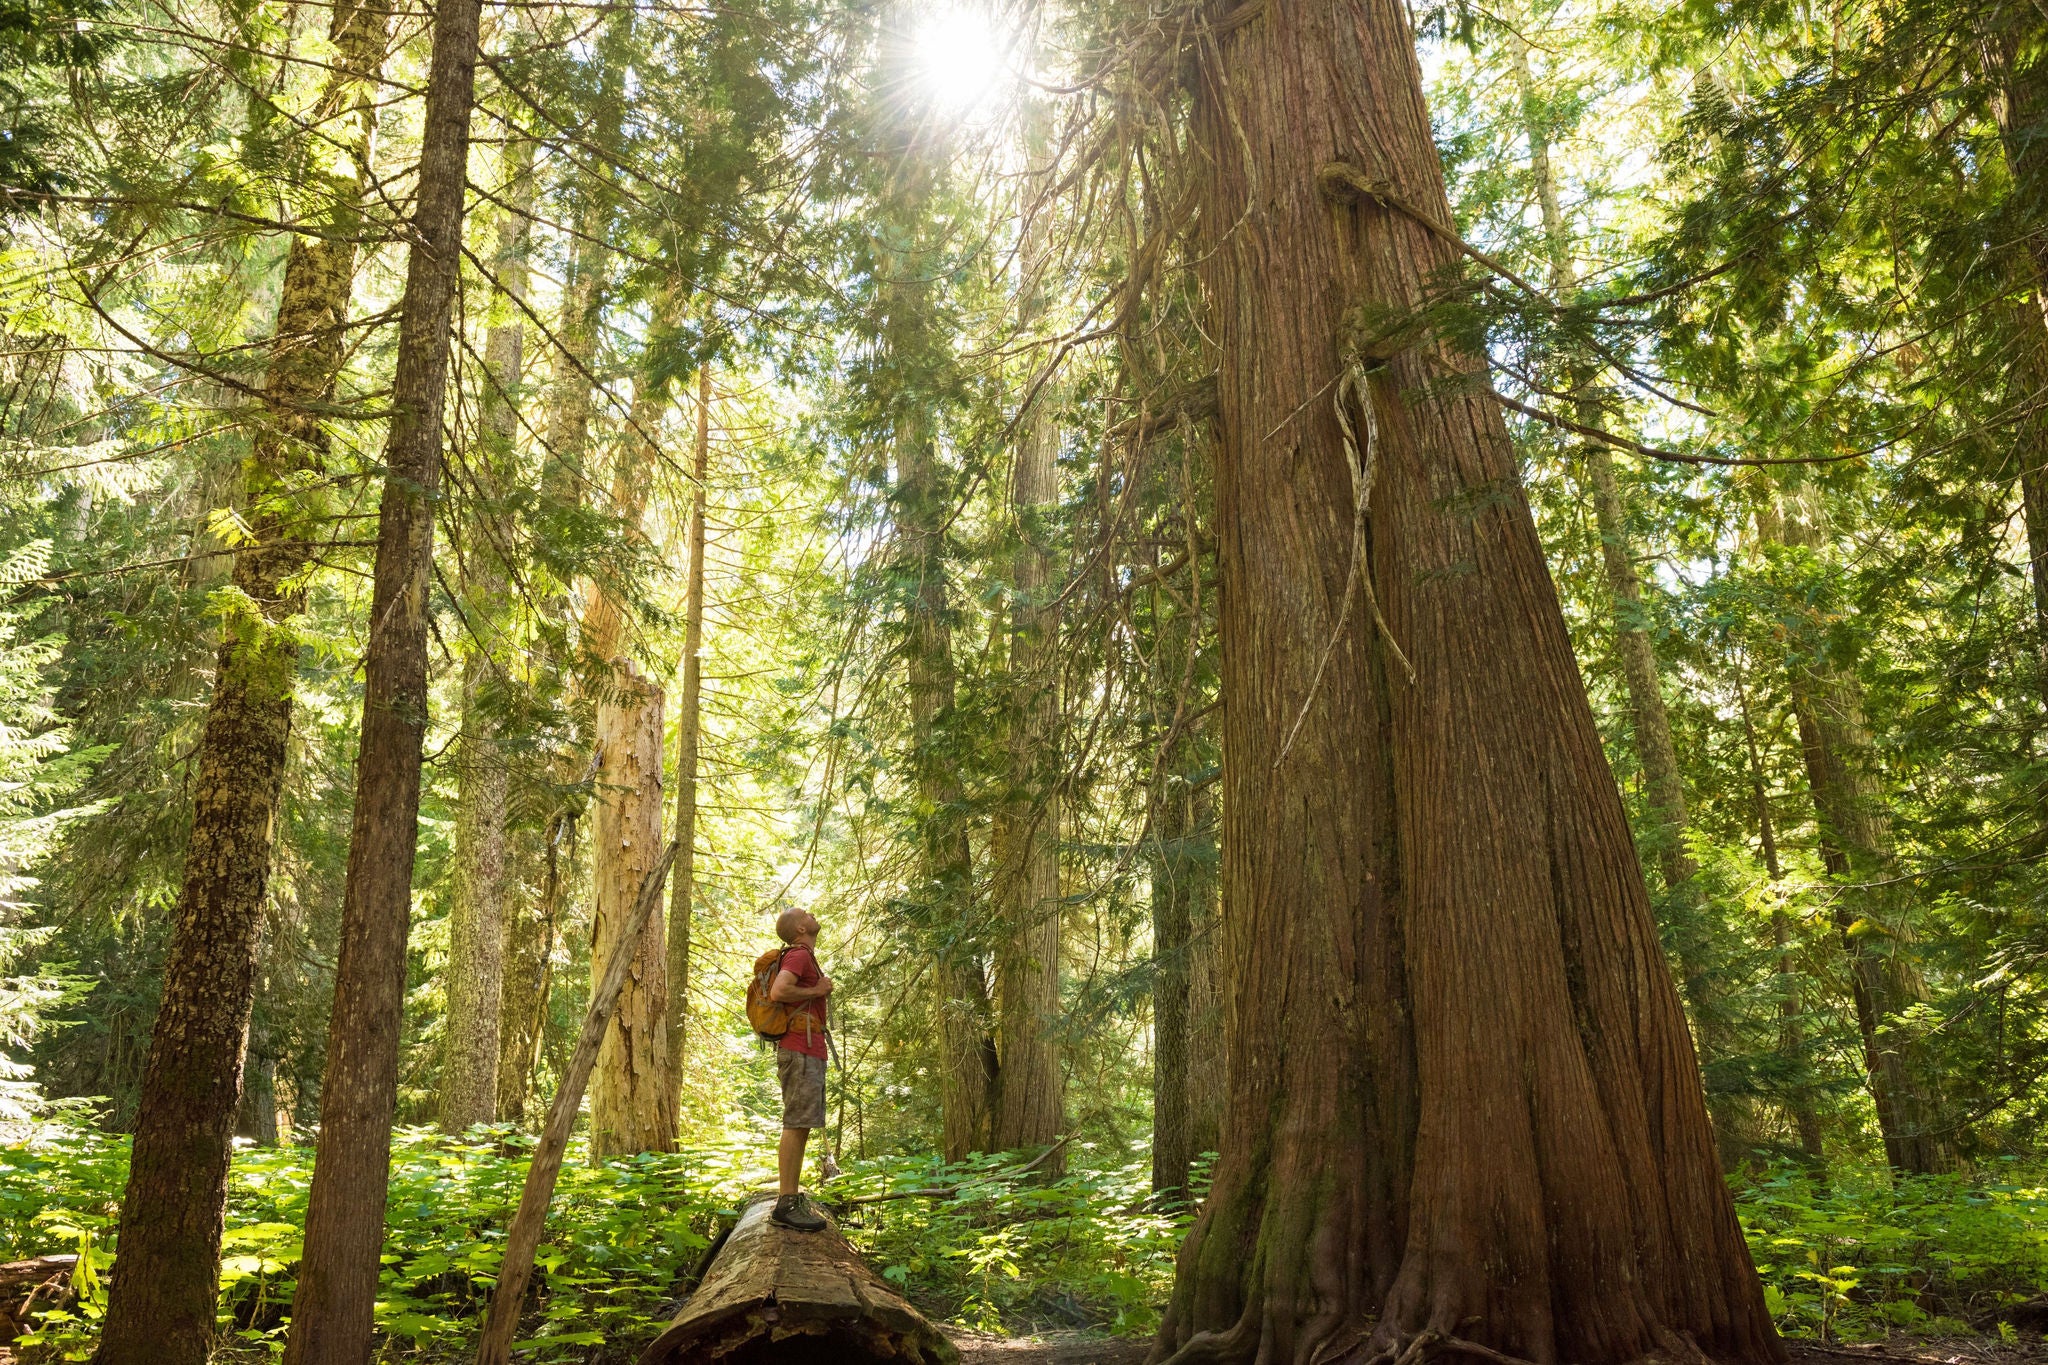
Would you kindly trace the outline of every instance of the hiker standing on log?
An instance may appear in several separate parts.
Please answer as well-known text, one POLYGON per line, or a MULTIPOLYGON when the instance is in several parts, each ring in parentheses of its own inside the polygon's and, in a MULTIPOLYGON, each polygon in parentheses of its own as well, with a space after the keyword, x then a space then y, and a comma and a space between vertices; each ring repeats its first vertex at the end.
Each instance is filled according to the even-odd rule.
POLYGON ((818 1231, 827 1226, 826 1220, 813 1210, 800 1190, 801 1169, 810 1130, 826 1126, 827 1002, 835 983, 821 972, 814 951, 821 925, 809 911, 784 910, 776 921, 777 934, 785 944, 769 993, 773 1002, 791 1007, 787 1029, 777 1045, 777 1067, 783 1100, 782 1130, 778 1151, 779 1195, 771 1216, 777 1224, 800 1231, 818 1231))

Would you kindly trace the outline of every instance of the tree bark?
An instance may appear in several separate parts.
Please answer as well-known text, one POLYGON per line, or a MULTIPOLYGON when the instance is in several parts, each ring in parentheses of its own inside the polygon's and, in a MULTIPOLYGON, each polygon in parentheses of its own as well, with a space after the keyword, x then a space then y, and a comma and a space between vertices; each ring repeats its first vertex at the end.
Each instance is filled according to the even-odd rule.
POLYGON ((1663 1351, 1761 1363, 1782 1357, 1717 1160, 1697 1068, 1620 799, 1603 755, 1499 410, 1480 386, 1446 383, 1482 363, 1405 327, 1433 277, 1456 268, 1449 211, 1405 8, 1395 0, 1275 0, 1205 38, 1193 95, 1193 134, 1204 169, 1195 252, 1221 357, 1215 482, 1224 714, 1223 890, 1229 947, 1229 1105, 1212 1193, 1186 1244, 1157 1354, 1188 1362, 1356 1362, 1407 1349, 1473 1360, 1460 1341, 1531 1362, 1613 1365, 1663 1351))
POLYGON ((284 776, 299 645, 292 619, 304 608, 303 574, 319 531, 318 508, 304 503, 302 489, 319 488, 328 446, 323 413, 341 367, 374 124, 373 82, 388 44, 389 11, 379 0, 343 1, 331 13, 335 63, 315 110, 316 122, 341 126, 324 136, 340 144, 348 162, 320 175, 331 206, 321 232, 294 233, 288 252, 265 395, 268 419, 257 428, 243 471, 243 500, 254 544, 233 558, 237 607, 224 624, 212 696, 200 741, 192 827, 164 970, 163 991, 146 1058, 117 1242, 125 1269, 113 1284, 96 1358, 103 1365, 201 1365, 212 1346, 232 1130, 238 1107, 276 813, 284 776))
POLYGON ((1211 788, 1205 781, 1193 792, 1189 850, 1183 864, 1189 888, 1189 1030, 1188 1147, 1191 1159, 1219 1150, 1227 1085, 1224 1012, 1227 995, 1227 965, 1220 950, 1225 938, 1218 903, 1216 816, 1211 788))
POLYGON ((533 190, 533 143, 521 139, 508 150, 505 195, 509 204, 499 221, 492 320, 485 345, 486 380, 481 403, 484 439, 474 468, 468 552, 462 561, 462 591, 468 635, 462 666, 462 715, 457 764, 458 791, 447 991, 446 1047, 441 1094, 441 1125, 446 1132, 496 1120, 505 961, 509 776, 489 691, 509 681, 496 647, 508 584, 500 558, 505 539, 500 529, 497 503, 516 475, 517 397, 523 369, 524 317, 533 190))
POLYGON ((669 982, 668 1032, 672 1072, 678 1112, 686 1058, 691 931, 696 891, 695 853, 698 775, 701 737, 702 648, 704 623, 711 387, 710 367, 707 363, 699 368, 693 460, 683 660, 678 719, 675 835, 679 848, 671 891, 668 926, 669 982))
POLYGON ((286 1365, 357 1365, 369 1357, 379 1273, 403 1001, 424 732, 428 716, 427 660, 428 598, 453 300, 460 280, 463 211, 481 0, 441 0, 435 9, 411 240, 401 314, 375 560, 354 808, 319 1137, 286 1365))
MULTIPOLYGON (((1043 392, 1022 427, 1013 463, 1011 501, 1018 537, 1011 574, 1013 598, 1009 642, 1009 796, 995 829, 999 933, 996 949, 998 1083, 991 1141, 997 1151, 1046 1146, 1056 1139, 1063 1123, 1064 1091, 1057 1031, 1060 1012, 1060 889, 1059 610, 1045 600, 1056 588, 1057 564, 1048 523, 1056 507, 1058 434, 1043 392)), ((1039 256, 1027 232, 1026 252, 1037 269, 1039 256)))
MULTIPOLYGON (((447 997, 445 1051, 440 1102, 440 1126, 452 1134, 495 1120, 504 962, 504 901, 506 878, 508 777, 489 710, 479 700, 493 664, 474 641, 463 665, 462 692, 463 733, 457 755, 457 801, 449 956, 445 978, 447 997)), ((489 575, 479 575, 467 585, 484 591, 493 586, 489 575)))
POLYGON ((1156 631, 1154 696, 1171 695, 1155 740, 1157 767, 1148 791, 1149 862, 1154 958, 1153 1190, 1179 1203, 1187 1198, 1189 1170, 1196 1155, 1211 1149, 1216 1135, 1216 1101, 1221 1089, 1209 1067, 1220 1070, 1219 1017, 1209 950, 1213 926, 1213 878, 1195 775, 1196 737, 1185 718, 1200 632, 1199 579, 1204 569, 1191 534, 1186 563, 1191 591, 1185 600, 1155 584, 1150 608, 1156 631))
MULTIPOLYGON (((1861 688, 1855 676, 1819 652, 1789 660, 1789 681, 1825 868, 1833 878, 1854 880, 1836 894, 1833 916, 1850 969, 1852 997, 1865 1056, 1866 1072, 1889 1164, 1910 1174, 1952 1170, 1954 1158, 1942 1119, 1936 1068, 1905 1014, 1928 997, 1915 956, 1908 907, 1900 899, 1892 829, 1864 715, 1861 688)), ((1813 552, 1822 542, 1818 527, 1795 509, 1773 503, 1759 512, 1759 531, 1763 539, 1813 552)))
POLYGON ((279 1144, 280 1134, 276 1101, 276 1058, 268 1039, 260 1028, 252 1027, 244 1064, 244 1080, 235 1135, 249 1140, 259 1147, 274 1147, 279 1144))

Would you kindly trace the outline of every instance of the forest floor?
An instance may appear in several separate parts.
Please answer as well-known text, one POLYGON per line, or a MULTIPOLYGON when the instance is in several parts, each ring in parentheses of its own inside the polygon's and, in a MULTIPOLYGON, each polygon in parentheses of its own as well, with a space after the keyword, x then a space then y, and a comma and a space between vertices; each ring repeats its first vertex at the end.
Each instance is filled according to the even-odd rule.
MULTIPOLYGON (((1849 1365, 1853 1362, 1895 1362, 1899 1365, 2048 1365, 2048 1345, 2036 1337, 2010 1343, 1990 1335, 1939 1339, 1899 1337, 1887 1341, 1848 1346, 1826 1346, 1804 1341, 1789 1341, 1790 1365, 1849 1365)), ((1142 1365, 1151 1344, 1147 1340, 1107 1337, 1073 1330, 1017 1337, 1000 1337, 959 1329, 948 1329, 948 1335, 960 1350, 962 1365, 1142 1365)))

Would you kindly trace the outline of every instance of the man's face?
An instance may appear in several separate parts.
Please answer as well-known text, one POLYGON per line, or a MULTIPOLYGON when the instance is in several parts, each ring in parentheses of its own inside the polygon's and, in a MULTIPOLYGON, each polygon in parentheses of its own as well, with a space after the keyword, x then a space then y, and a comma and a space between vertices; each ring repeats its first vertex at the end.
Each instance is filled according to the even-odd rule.
POLYGON ((820 921, 813 915, 806 914, 800 922, 798 933, 814 941, 819 936, 821 928, 820 921))

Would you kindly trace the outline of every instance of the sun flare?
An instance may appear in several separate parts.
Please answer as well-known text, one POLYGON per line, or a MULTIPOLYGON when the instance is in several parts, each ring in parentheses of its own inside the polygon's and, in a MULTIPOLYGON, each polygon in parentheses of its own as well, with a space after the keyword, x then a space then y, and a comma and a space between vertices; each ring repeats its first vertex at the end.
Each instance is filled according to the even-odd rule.
POLYGON ((1007 44, 988 14, 972 6, 942 10, 931 15, 917 31, 915 49, 920 82, 939 106, 956 114, 965 114, 986 103, 1009 78, 1007 44))

